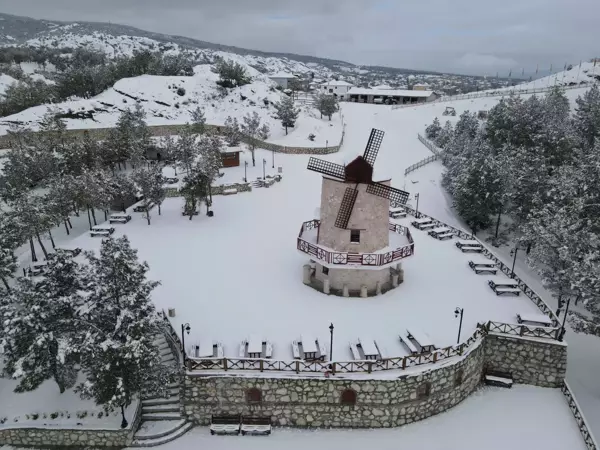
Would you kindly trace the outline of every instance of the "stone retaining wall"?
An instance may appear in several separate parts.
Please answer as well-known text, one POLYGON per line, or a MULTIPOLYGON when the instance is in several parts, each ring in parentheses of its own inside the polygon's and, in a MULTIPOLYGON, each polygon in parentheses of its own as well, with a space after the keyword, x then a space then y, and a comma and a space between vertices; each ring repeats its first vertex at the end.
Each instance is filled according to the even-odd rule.
POLYGON ((553 388, 561 387, 566 376, 567 360, 567 345, 563 342, 540 338, 531 338, 489 333, 485 338, 485 351, 486 367, 490 369, 508 372, 512 373, 515 382, 520 383, 553 388))
POLYGON ((270 416, 274 425, 305 427, 396 427, 432 416, 453 407, 473 392, 480 383, 484 357, 483 347, 479 344, 466 356, 454 364, 413 375, 402 375, 395 379, 367 380, 357 380, 338 378, 269 378, 225 375, 207 376, 188 375, 182 393, 184 411, 189 420, 201 425, 209 424, 211 414, 246 414, 258 416, 270 416), (262 394, 262 402, 254 404, 246 402, 246 394, 250 388, 258 388, 262 394), (356 391, 356 404, 352 406, 341 404, 342 392, 348 389, 356 391))

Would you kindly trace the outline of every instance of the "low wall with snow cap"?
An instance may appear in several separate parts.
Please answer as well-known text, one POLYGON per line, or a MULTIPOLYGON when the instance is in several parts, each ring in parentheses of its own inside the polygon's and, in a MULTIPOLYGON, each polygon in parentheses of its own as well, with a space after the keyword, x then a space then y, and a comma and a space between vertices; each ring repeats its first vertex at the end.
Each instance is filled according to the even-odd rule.
POLYGON ((486 368, 511 373, 515 382, 545 387, 557 388, 562 386, 566 376, 567 360, 567 343, 541 338, 512 336, 503 334, 489 333, 485 338, 484 346, 485 350, 486 368))
POLYGON ((36 428, 11 428, 13 429, 0 430, 0 445, 9 445, 29 447, 53 448, 63 447, 86 448, 96 447, 121 448, 131 445, 133 432, 130 430, 102 430, 58 429, 36 428))
POLYGON ((451 408, 469 396, 479 386, 484 361, 482 345, 478 345, 454 364, 411 375, 396 375, 391 379, 355 379, 340 376, 304 378, 299 377, 221 376, 187 375, 182 393, 183 409, 189 420, 201 425, 209 424, 212 414, 242 414, 260 417, 271 417, 273 424, 279 426, 312 427, 395 427, 427 418, 451 408), (353 405, 352 398, 355 394, 355 401, 353 405))

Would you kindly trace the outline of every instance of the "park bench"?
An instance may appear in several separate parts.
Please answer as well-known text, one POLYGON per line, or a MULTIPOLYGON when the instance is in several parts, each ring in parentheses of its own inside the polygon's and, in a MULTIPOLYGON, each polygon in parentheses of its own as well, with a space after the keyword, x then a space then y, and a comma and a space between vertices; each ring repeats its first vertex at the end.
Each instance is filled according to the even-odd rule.
POLYGON ((118 223, 123 224, 128 222, 131 220, 131 216, 127 214, 112 214, 109 218, 109 223, 118 223))
POLYGON ((455 243, 456 247, 460 249, 464 253, 472 252, 475 253, 480 253, 483 251, 483 247, 478 241, 474 240, 460 240, 455 243))
POLYGON ((512 295, 519 296, 521 291, 518 287, 518 283, 516 281, 509 279, 498 279, 494 280, 489 280, 488 284, 492 290, 496 293, 497 296, 502 295, 512 295))
POLYGON ((498 269, 493 261, 485 259, 478 261, 469 261, 468 264, 471 269, 477 274, 487 274, 496 275, 498 269))
POLYGON ((488 385, 509 388, 511 388, 514 382, 512 375, 511 373, 493 370, 486 370, 484 374, 484 384, 488 385))
POLYGON ((210 431, 211 435, 220 434, 239 434, 241 425, 241 415, 225 415, 221 416, 213 415, 211 417, 210 431))
POLYGON ((360 347, 364 355, 364 359, 369 360, 376 360, 380 358, 379 350, 376 342, 373 338, 363 337, 358 339, 357 347, 360 347))
POLYGON ((410 355, 416 355, 420 352, 418 350, 408 337, 406 334, 404 335, 399 335, 399 339, 410 355))
POLYGON ((523 314, 517 313, 516 317, 519 324, 546 327, 552 327, 553 323, 551 319, 547 316, 543 314, 523 314))
POLYGON ((349 344, 351 351, 352 355, 355 360, 361 360, 363 359, 360 353, 356 342, 352 342, 349 344))
POLYGON ((293 341, 292 344, 292 348, 293 358, 296 359, 301 359, 301 356, 298 342, 297 341, 293 341))
POLYGON ((96 237, 94 236, 108 237, 113 234, 115 230, 113 227, 99 226, 94 226, 90 232, 90 235, 96 237))
POLYGON ((70 254, 74 257, 78 256, 82 251, 82 249, 78 247, 68 247, 60 246, 62 247, 58 247, 57 250, 60 250, 70 254))
POLYGON ((254 417, 242 416, 241 423, 241 432, 243 436, 249 433, 256 434, 261 434, 270 435, 272 430, 271 419, 270 417, 254 417))

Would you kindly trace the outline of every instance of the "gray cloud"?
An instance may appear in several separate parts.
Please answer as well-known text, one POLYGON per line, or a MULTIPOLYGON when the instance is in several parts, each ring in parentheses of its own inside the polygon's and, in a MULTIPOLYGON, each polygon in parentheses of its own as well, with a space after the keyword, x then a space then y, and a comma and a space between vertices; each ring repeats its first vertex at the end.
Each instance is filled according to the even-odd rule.
POLYGON ((522 67, 531 73, 539 63, 540 68, 561 67, 565 62, 574 63, 596 56, 600 32, 597 19, 600 15, 600 2, 593 0, 509 0, 501 1, 449 0, 310 0, 294 1, 266 0, 0 0, 0 12, 57 20, 111 21, 162 33, 182 35, 213 42, 268 51, 291 52, 345 60, 360 64, 373 64, 409 68, 484 74, 506 73, 512 68, 514 73, 520 73, 522 67))

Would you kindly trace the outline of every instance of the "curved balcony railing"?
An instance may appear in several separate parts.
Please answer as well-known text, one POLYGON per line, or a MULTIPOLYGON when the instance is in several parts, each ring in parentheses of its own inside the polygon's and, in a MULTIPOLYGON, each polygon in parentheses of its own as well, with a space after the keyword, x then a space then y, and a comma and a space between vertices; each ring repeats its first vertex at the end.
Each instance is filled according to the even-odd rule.
POLYGON ((311 243, 303 238, 303 233, 308 230, 318 228, 320 224, 320 220, 312 220, 303 223, 297 241, 297 249, 302 252, 307 254, 316 259, 329 264, 340 265, 381 266, 393 263, 413 255, 414 253, 414 242, 409 229, 398 224, 392 223, 389 224, 389 230, 407 237, 409 244, 403 246, 387 252, 375 253, 363 253, 335 252, 311 243))

